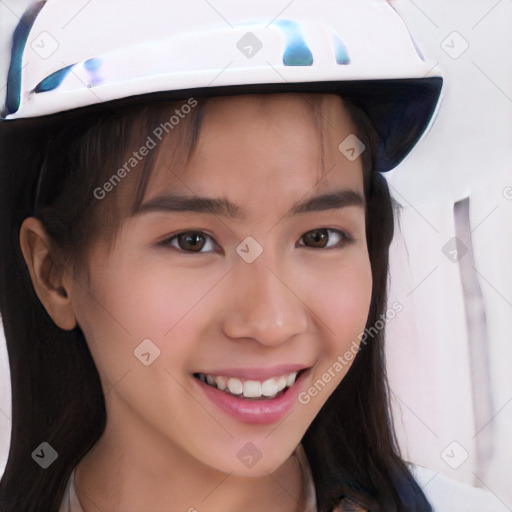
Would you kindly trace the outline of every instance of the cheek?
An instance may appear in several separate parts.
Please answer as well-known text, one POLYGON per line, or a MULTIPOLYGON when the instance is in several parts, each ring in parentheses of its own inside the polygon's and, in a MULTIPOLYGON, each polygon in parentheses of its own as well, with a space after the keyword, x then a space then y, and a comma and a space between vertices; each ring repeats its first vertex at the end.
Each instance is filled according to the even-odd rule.
POLYGON ((204 295, 208 285, 199 279, 191 286, 190 279, 187 274, 174 271, 164 265, 154 265, 150 261, 140 265, 135 263, 128 265, 114 265, 104 272, 95 276, 95 282, 93 300, 105 310, 107 324, 109 320, 136 339, 153 336, 159 337, 165 335, 186 313, 188 309, 204 295))
POLYGON ((351 366, 357 354, 361 336, 366 326, 372 296, 372 278, 370 262, 367 253, 362 253, 350 261, 331 269, 323 268, 322 275, 309 275, 303 290, 308 290, 308 303, 315 319, 318 331, 321 335, 315 336, 318 358, 310 382, 310 386, 303 398, 312 402, 314 413, 318 411, 342 380, 351 366), (314 286, 314 280, 322 284, 320 289, 314 286))
POLYGON ((143 340, 151 339, 163 355, 172 350, 173 360, 178 361, 186 352, 191 350, 190 342, 184 334, 195 326, 189 325, 188 318, 194 309, 202 309, 202 300, 217 283, 219 276, 214 273, 203 270, 194 271, 192 280, 190 272, 176 271, 159 261, 146 260, 143 265, 135 262, 117 262, 106 267, 93 269, 92 285, 89 291, 83 286, 79 287, 75 303, 76 316, 99 368, 110 379, 117 378, 137 363, 134 357, 134 352, 143 340), (181 332, 179 340, 172 334, 177 331, 181 332))
POLYGON ((367 320, 371 300, 372 284, 371 266, 367 254, 363 253, 346 264, 331 268, 320 269, 318 275, 311 275, 308 287, 308 295, 311 306, 319 323, 323 325, 326 336, 323 342, 323 350, 329 353, 338 352, 351 343, 364 330, 367 320), (320 284, 315 287, 315 281, 320 284))

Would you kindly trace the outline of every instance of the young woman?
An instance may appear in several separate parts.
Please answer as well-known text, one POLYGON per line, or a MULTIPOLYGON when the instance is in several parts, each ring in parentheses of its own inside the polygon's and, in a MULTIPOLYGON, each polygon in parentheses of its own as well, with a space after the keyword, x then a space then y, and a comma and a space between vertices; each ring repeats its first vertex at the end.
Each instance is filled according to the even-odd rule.
POLYGON ((1 307, 11 367, 13 420, 9 458, 0 486, 0 510, 9 511, 342 511, 430 511, 430 505, 396 448, 390 420, 382 347, 389 245, 393 235, 393 210, 383 172, 399 164, 427 127, 437 106, 442 80, 420 56, 401 20, 383 0, 295 3, 281 14, 271 2, 209 4, 192 2, 92 3, 81 9, 80 2, 51 0, 28 10, 14 34, 7 100, 1 130, 1 307))

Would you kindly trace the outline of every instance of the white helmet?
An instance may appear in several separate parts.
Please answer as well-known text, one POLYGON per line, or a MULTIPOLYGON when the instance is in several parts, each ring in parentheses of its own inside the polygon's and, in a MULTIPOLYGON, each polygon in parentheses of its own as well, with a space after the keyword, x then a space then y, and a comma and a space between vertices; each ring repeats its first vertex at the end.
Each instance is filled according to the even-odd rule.
POLYGON ((204 0, 93 0, 84 4, 83 0, 49 0, 35 3, 27 10, 14 33, 6 102, 2 117, 6 121, 43 116, 141 95, 176 99, 203 96, 260 92, 333 92, 349 97, 366 112, 380 137, 375 167, 383 172, 395 167, 408 153, 427 129, 438 106, 443 80, 433 65, 426 62, 400 17, 385 0, 294 0, 283 8, 273 0, 216 0, 214 4, 204 0))

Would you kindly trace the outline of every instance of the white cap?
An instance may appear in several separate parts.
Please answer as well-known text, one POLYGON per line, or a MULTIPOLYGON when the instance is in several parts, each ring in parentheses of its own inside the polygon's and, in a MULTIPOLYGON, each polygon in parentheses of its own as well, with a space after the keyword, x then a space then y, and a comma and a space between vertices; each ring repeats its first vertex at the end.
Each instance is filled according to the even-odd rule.
POLYGON ((44 116, 135 96, 163 93, 170 98, 238 93, 291 91, 332 92, 350 96, 370 117, 380 137, 376 169, 384 171, 396 166, 415 144, 427 128, 436 110, 442 86, 442 78, 433 65, 425 61, 400 17, 385 0, 295 0, 283 8, 268 0, 216 0, 215 4, 202 0, 93 0, 84 4, 83 0, 50 0, 36 3, 26 12, 14 34, 6 104, 2 119, 9 120, 44 116))

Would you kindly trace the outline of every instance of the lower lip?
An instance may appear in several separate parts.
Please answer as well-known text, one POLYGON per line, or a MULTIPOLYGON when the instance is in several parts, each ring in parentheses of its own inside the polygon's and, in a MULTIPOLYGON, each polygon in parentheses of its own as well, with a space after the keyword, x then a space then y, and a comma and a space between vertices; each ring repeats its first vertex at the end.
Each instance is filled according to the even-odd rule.
POLYGON ((295 383, 282 394, 274 399, 260 400, 251 400, 237 397, 226 392, 213 387, 205 383, 194 377, 192 377, 195 382, 206 396, 218 407, 224 412, 241 422, 251 424, 269 424, 277 422, 284 418, 298 401, 298 395, 302 386, 303 381, 307 371, 303 371, 295 383))

